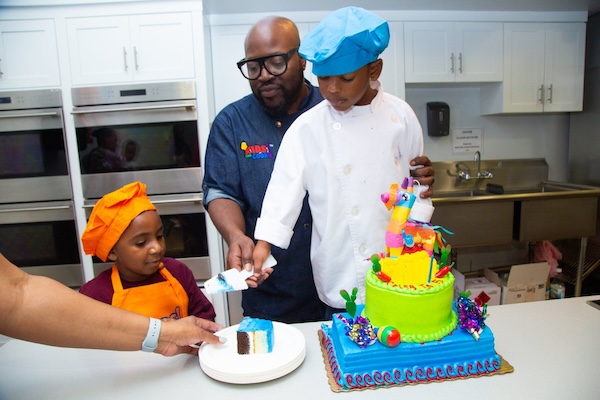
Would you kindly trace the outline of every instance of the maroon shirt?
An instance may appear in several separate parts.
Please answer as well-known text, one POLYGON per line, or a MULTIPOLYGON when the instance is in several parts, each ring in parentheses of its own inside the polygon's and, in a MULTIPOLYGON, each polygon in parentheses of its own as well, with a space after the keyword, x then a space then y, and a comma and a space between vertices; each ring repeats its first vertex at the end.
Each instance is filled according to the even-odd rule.
MULTIPOLYGON (((212 305, 197 285, 192 272, 185 264, 175 259, 165 257, 162 260, 165 268, 180 282, 189 297, 188 314, 201 318, 214 321, 216 314, 212 305)), ((112 268, 108 268, 93 279, 82 285, 79 291, 83 294, 102 302, 112 305, 112 298, 114 292, 111 279, 112 268)), ((123 289, 147 285, 164 281, 166 280, 158 271, 141 281, 135 282, 130 282, 121 278, 123 289)))

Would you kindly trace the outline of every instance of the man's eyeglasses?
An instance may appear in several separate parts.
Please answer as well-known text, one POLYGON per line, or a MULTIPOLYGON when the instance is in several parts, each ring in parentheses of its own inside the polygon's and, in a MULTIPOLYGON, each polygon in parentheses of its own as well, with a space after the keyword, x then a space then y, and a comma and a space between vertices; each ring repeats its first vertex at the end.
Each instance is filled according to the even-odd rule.
POLYGON ((260 76, 263 66, 267 72, 273 76, 279 76, 286 72, 289 58, 296 52, 298 51, 298 46, 285 53, 278 53, 263 57, 248 59, 243 59, 238 62, 237 65, 244 77, 249 80, 256 80, 260 76))

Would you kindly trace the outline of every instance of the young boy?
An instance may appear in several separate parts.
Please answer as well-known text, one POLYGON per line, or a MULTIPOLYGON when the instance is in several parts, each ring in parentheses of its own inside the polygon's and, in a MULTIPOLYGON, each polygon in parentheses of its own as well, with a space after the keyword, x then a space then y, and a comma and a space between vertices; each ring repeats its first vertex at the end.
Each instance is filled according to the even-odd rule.
POLYGON ((86 228, 82 236, 83 247, 86 254, 98 256, 103 261, 111 260, 115 264, 81 287, 80 292, 104 303, 159 319, 178 319, 191 315, 213 321, 216 315, 212 305, 197 286, 192 271, 184 264, 174 259, 164 257, 166 248, 162 222, 154 206, 146 194, 146 185, 140 182, 134 182, 106 195, 99 200, 93 209, 86 228))
MULTIPOLYGON (((311 255, 315 282, 320 299, 328 305, 330 313, 344 309, 345 301, 339 294, 341 289, 359 288, 358 302, 364 302, 364 283, 370 255, 382 252, 385 245, 385 233, 390 215, 379 199, 380 194, 388 191, 390 185, 410 175, 410 160, 423 154, 422 129, 413 111, 405 101, 383 92, 379 79, 383 62, 378 57, 389 43, 389 28, 386 21, 361 8, 347 7, 333 12, 302 40, 299 53, 313 64, 313 72, 318 78, 320 90, 325 100, 298 118, 285 134, 266 193, 254 237, 259 240, 253 255, 255 272, 269 253, 270 245, 286 248, 292 235, 292 231, 306 192, 313 217, 311 255)), ((432 212, 431 200, 419 198, 419 220, 428 222, 432 212)))

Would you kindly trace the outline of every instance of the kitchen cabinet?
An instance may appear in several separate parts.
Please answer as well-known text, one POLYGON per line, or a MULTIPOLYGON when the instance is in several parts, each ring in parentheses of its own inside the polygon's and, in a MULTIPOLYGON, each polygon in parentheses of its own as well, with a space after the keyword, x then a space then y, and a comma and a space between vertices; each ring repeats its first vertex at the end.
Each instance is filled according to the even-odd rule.
POLYGON ((72 84, 77 85, 128 82, 139 81, 153 81, 194 78, 194 52, 191 17, 190 13, 165 13, 129 16, 116 16, 77 18, 67 20, 69 54, 72 84))
POLYGON ((503 23, 485 22, 405 22, 404 26, 405 46, 405 73, 406 83, 468 82, 486 82, 501 81, 503 77, 503 23))
MULTIPOLYGON (((215 111, 217 113, 227 105, 251 93, 249 81, 242 76, 237 66, 237 62, 245 57, 244 42, 246 36, 252 25, 250 24, 240 24, 236 25, 216 25, 211 27, 212 64, 214 87, 215 111)), ((305 78, 315 85, 317 84, 317 78, 312 74, 311 64, 307 61, 305 73, 305 78)), ((308 33, 309 29, 317 24, 296 23, 301 38, 308 33)))
MULTIPOLYGON (((236 63, 244 57, 244 40, 252 24, 240 24, 238 25, 216 25, 211 27, 212 67, 213 72, 215 108, 217 113, 224 107, 230 103, 237 100, 251 92, 249 83, 241 74, 237 68, 236 63)), ((405 99, 404 68, 404 57, 403 24, 399 22, 390 22, 390 42, 387 49, 380 55, 383 61, 383 69, 380 79, 384 90, 401 98, 405 99)), ((316 26, 318 22, 296 22, 301 38, 316 26)), ((304 76, 314 85, 318 85, 318 81, 312 72, 311 62, 307 62, 304 76)))
POLYGON ((481 89, 482 102, 481 107, 482 114, 506 113, 570 112, 583 110, 583 88, 586 32, 585 23, 506 23, 504 30, 504 83, 487 85, 481 89))
POLYGON ((52 19, 39 19, 35 20, 0 20, 0 89, 15 89, 60 86, 60 74, 54 22, 52 19))
POLYGON ((383 67, 381 75, 379 79, 385 92, 392 94, 402 99, 406 99, 405 92, 404 52, 404 38, 403 23, 399 22, 389 22, 390 32, 390 41, 388 46, 379 57, 383 60, 383 67))

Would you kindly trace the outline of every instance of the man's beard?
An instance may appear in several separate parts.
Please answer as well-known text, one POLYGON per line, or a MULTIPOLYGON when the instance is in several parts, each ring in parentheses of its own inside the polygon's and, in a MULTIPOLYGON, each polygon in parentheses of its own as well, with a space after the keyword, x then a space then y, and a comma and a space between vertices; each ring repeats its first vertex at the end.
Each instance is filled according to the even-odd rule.
POLYGON ((296 81, 293 87, 289 88, 282 87, 283 99, 279 103, 272 106, 268 106, 260 96, 253 90, 254 95, 263 106, 263 110, 270 115, 275 117, 284 115, 288 115, 288 111, 290 107, 298 98, 302 93, 301 89, 304 82, 303 78, 296 81))

